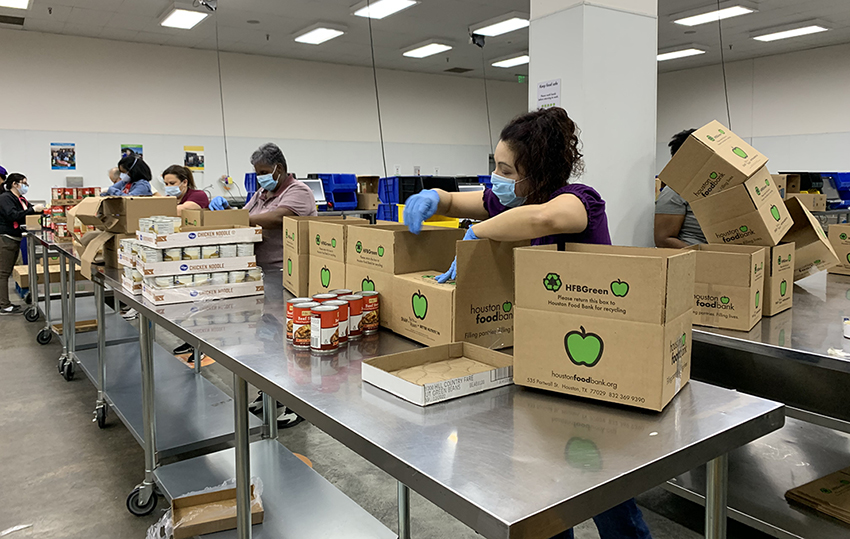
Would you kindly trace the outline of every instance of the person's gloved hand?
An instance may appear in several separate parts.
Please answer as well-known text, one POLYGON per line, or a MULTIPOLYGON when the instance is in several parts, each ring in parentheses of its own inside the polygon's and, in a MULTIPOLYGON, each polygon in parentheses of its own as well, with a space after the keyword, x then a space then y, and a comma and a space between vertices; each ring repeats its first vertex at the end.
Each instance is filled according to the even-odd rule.
POLYGON ((209 205, 209 209, 215 211, 230 209, 230 206, 228 202, 224 197, 220 196, 216 196, 211 200, 209 205))
POLYGON ((37 204, 33 206, 33 211, 36 213, 41 213, 44 211, 45 207, 43 204, 37 204))
MULTIPOLYGON (((456 256, 448 271, 445 273, 434 278, 439 283, 445 283, 448 281, 452 281, 456 280, 457 276, 457 259, 456 256)), ((475 240, 479 239, 471 228, 468 228, 463 240, 475 240)))
POLYGON ((422 226, 424 221, 434 216, 438 208, 440 198, 436 191, 430 190, 424 190, 406 199, 403 217, 404 222, 412 233, 417 234, 421 232, 422 226))

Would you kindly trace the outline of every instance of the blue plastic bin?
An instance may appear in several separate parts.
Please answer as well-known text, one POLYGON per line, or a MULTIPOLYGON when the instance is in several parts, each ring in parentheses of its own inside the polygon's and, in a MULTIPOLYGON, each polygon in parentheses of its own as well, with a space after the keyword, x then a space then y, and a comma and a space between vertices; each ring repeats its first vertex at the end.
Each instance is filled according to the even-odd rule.
POLYGON ((479 182, 480 184, 484 185, 486 189, 492 189, 491 176, 489 175, 480 175, 478 176, 479 182))
POLYGON ((386 221, 392 221, 397 222, 399 221, 398 210, 398 206, 394 204, 383 204, 379 204, 376 216, 377 220, 386 221))
POLYGON ((339 192, 326 192, 326 196, 328 203, 328 209, 338 211, 357 210, 357 199, 356 192, 344 191, 339 192))

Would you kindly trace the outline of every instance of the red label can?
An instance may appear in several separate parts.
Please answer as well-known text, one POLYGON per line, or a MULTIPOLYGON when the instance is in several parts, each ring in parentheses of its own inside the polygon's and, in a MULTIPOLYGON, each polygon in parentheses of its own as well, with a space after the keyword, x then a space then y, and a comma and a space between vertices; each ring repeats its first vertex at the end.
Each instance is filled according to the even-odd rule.
POLYGON ((353 294, 353 291, 348 289, 335 289, 337 290, 332 290, 327 293, 332 294, 333 294, 337 296, 349 295, 353 294))
POLYGON ((347 300, 343 300, 339 299, 327 301, 321 305, 326 306, 335 306, 339 308, 339 314, 338 318, 339 328, 338 341, 339 339, 339 345, 347 344, 349 332, 349 304, 347 300))
POLYGON ((295 304, 311 302, 311 298, 294 298, 287 301, 286 306, 286 338, 289 342, 293 340, 293 309, 295 304))
POLYGON ((337 299, 337 295, 330 293, 324 293, 322 294, 316 294, 312 296, 312 300, 316 302, 323 303, 327 301, 333 300, 337 299))
POLYGON ((58 187, 52 187, 51 190, 51 199, 56 200, 64 198, 64 188, 58 187))
POLYGON ((362 310, 363 314, 362 322, 363 334, 375 334, 379 328, 379 293, 374 291, 361 291, 356 294, 364 297, 364 302, 362 310))
POLYGON ((349 339, 359 339, 362 335, 362 330, 361 326, 362 322, 362 315, 364 300, 363 296, 355 295, 338 296, 338 300, 347 302, 349 307, 348 320, 348 335, 349 339))
POLYGON ((311 344, 311 324, 312 308, 321 306, 315 302, 306 302, 297 304, 293 306, 293 348, 309 349, 311 344))
POLYGON ((313 352, 328 353, 336 351, 339 346, 339 310, 338 306, 321 305, 311 308, 311 342, 310 347, 313 352))
POLYGON ((57 217, 64 217, 65 215, 65 206, 52 206, 51 209, 51 213, 54 218, 57 217))

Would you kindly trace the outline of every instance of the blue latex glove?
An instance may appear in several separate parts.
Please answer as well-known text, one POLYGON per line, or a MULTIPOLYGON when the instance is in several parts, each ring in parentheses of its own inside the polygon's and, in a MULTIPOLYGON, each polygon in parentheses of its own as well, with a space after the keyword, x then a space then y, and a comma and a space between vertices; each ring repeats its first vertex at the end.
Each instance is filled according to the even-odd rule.
POLYGON ((228 202, 224 197, 220 196, 216 196, 210 201, 209 205, 209 209, 215 211, 230 209, 230 206, 228 202))
MULTIPOLYGON (((456 256, 448 271, 445 273, 434 278, 439 283, 445 283, 448 281, 452 281, 456 280, 457 276, 457 259, 456 256)), ((471 228, 468 228, 463 240, 477 240, 479 239, 471 228)))
POLYGON ((404 222, 412 233, 417 234, 421 232, 422 226, 424 221, 434 216, 438 208, 440 197, 434 190, 424 190, 406 199, 403 217, 404 222))

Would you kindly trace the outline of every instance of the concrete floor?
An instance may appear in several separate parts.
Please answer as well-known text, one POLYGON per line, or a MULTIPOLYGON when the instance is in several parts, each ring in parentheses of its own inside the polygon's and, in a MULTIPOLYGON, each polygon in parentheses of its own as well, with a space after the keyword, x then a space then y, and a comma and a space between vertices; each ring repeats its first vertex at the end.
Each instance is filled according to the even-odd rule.
MULTIPOLYGON (((56 339, 47 346, 36 345, 35 336, 43 323, 27 323, 22 316, 0 318, 0 335, 4 336, 0 358, 0 459, 0 532, 22 524, 30 526, 6 536, 10 539, 33 538, 69 538, 104 539, 145 537, 146 531, 166 510, 162 502, 150 517, 138 518, 127 513, 124 499, 143 476, 143 451, 115 416, 110 415, 108 428, 101 430, 91 421, 96 390, 80 370, 76 379, 68 383, 59 375, 56 367, 61 348, 56 339)), ((304 423, 294 428, 281 431, 280 441, 291 450, 309 456, 318 472, 390 528, 396 530, 396 481, 311 425, 304 423)), ((701 536, 703 509, 657 488, 637 498, 655 539, 693 539, 701 536)), ((480 536, 413 492, 411 498, 412 529, 414 539, 446 538, 471 539, 480 536)), ((204 375, 221 387, 230 390, 230 373, 215 364, 205 369, 204 375)), ((730 522, 729 539, 767 539, 766 535, 730 522)), ((578 526, 576 536, 580 539, 599 538, 591 521, 578 526)), ((157 331, 157 340, 169 350, 180 342, 164 331, 157 331)))

